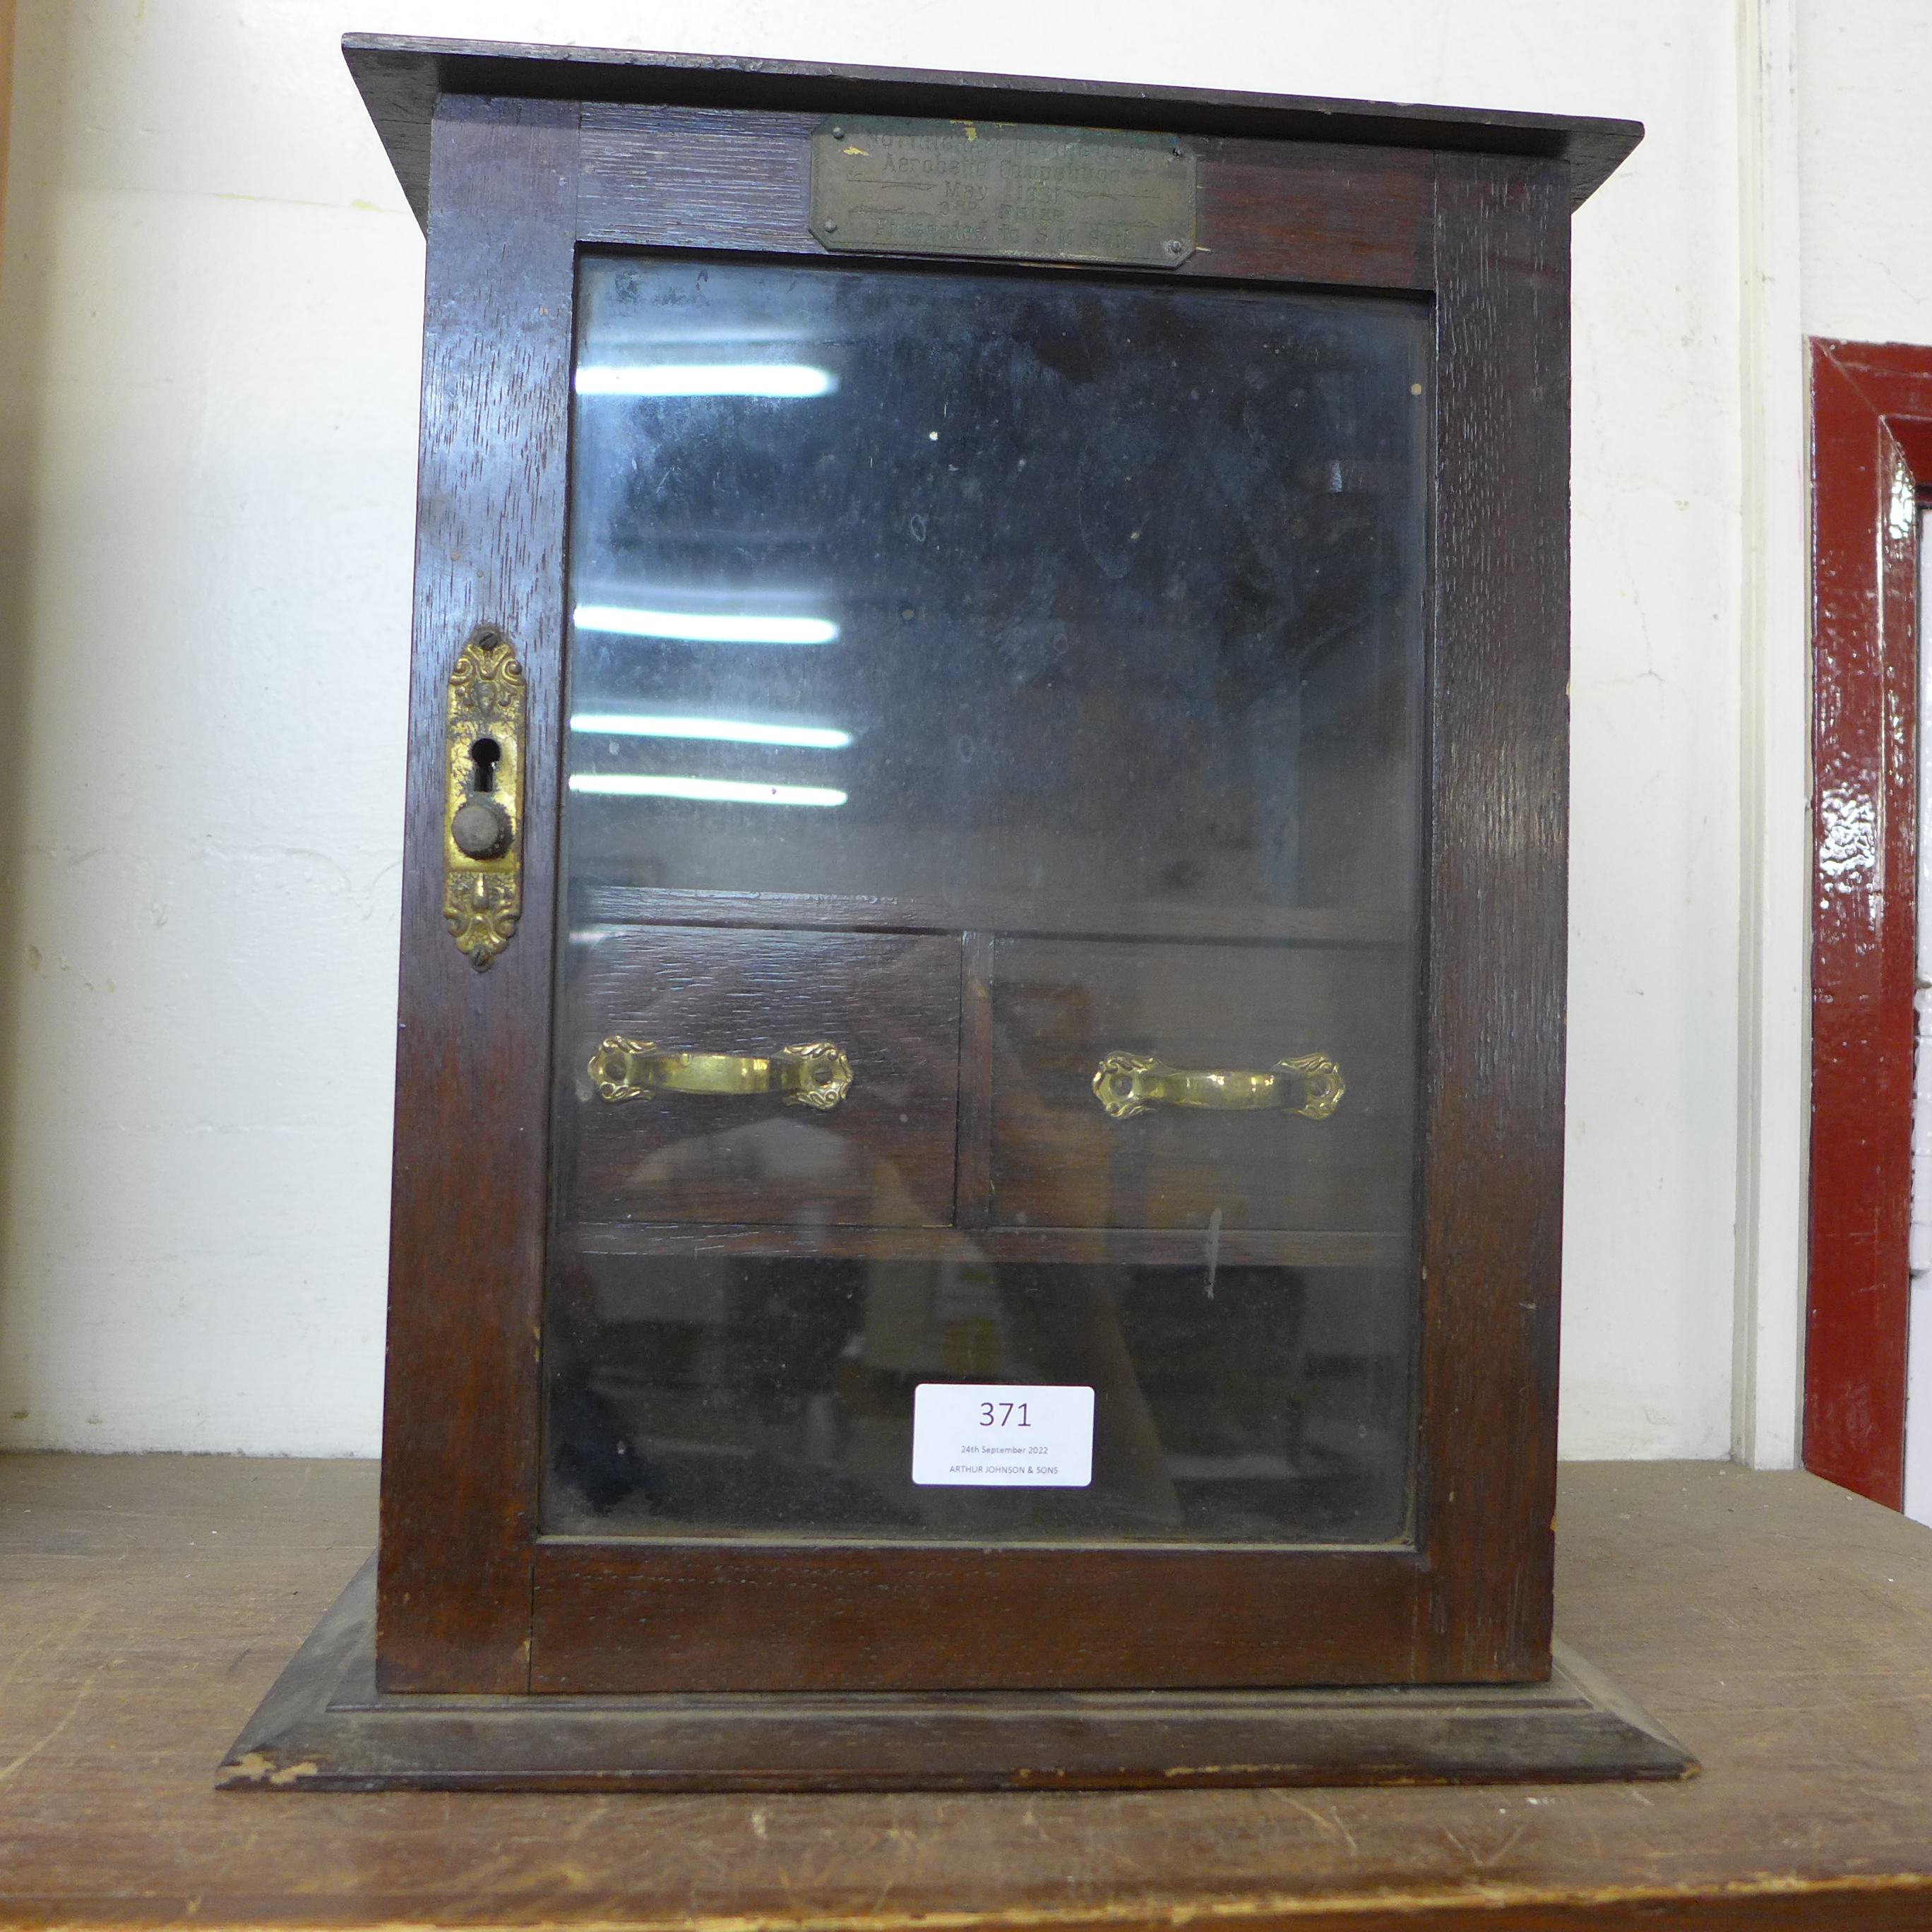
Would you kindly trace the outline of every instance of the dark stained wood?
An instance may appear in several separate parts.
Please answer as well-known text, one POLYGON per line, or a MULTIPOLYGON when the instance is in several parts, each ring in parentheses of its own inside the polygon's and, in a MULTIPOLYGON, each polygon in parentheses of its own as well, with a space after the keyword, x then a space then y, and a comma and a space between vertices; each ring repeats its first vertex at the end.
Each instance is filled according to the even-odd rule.
POLYGON ((1199 141, 1200 222, 1198 250, 1179 272, 1182 275, 1247 278, 1391 290, 1426 290, 1432 286, 1434 157, 1394 148, 1335 147, 1312 142, 1238 141, 1223 139, 1199 141))
POLYGON ((1932 479, 1932 350, 1819 340, 1813 344, 1814 671, 1810 1219, 1803 1444, 1807 1467, 1894 1508, 1903 1504, 1917 910, 1917 488, 1932 479))
POLYGON ((1547 1669, 1556 1456, 1562 1160, 1568 780, 1568 545, 1564 519, 1568 458, 1569 293, 1564 188, 1554 166, 1444 156, 1438 178, 1437 580, 1431 682, 1430 946, 1422 1143, 1423 1412, 1417 1504, 1431 1574, 1425 1672, 1450 1679, 1534 1678, 1547 1669))
POLYGON ((578 209, 578 239, 585 243, 731 248, 824 256, 827 252, 808 231, 809 136, 818 116, 676 106, 635 106, 590 100, 584 106, 584 181, 578 209))
POLYGON ((556 799, 554 744, 560 728, 566 412, 572 305, 575 110, 539 100, 496 104, 455 99, 438 116, 428 286, 408 801, 405 849, 385 1442, 387 1462, 379 1628, 383 1681, 392 1688, 517 1690, 526 1682, 530 1510, 538 1446, 536 1342, 542 1283, 556 799), (514 644, 530 686, 522 922, 500 958, 481 973, 453 945, 442 919, 442 719, 450 664, 476 623, 498 625, 514 644))
POLYGON ((1222 1232, 1287 1227, 1365 1231, 1400 1238, 1408 1222, 1412 1169, 1408 1132, 1414 1099, 1412 967, 1400 953, 1282 947, 1185 946, 1016 939, 1002 936, 989 947, 992 1070, 992 1219, 996 1226, 1204 1228, 1215 1214, 1222 1232), (1104 1054, 1116 1050, 1157 1056, 1177 1067, 1264 1070, 1281 1058, 1326 1052, 1340 1066, 1348 1088, 1335 1115, 1317 1122, 1286 1112, 1249 1113, 1157 1108, 1125 1121, 1110 1119, 1095 1098, 1092 1081, 1104 1054))
MULTIPOLYGON (((1426 290, 1432 286, 1433 158, 1394 149, 1210 139, 1199 142, 1199 246, 1178 274, 1396 290, 1426 290)), ((829 253, 808 230, 809 138, 820 116, 588 102, 584 108, 583 182, 578 210, 578 238, 586 244, 730 248, 824 258, 829 253)))
POLYGON ((826 1225, 883 1228, 951 1224, 960 1050, 960 945, 957 940, 918 936, 668 928, 613 932, 598 944, 576 988, 576 1028, 560 1040, 560 1094, 573 1116, 572 1168, 566 1184, 569 1215, 598 1222, 760 1222, 815 1232, 826 1225), (606 1102, 592 1094, 585 1069, 602 1038, 616 1034, 671 1051, 760 1054, 826 1039, 843 1048, 854 1070, 850 1092, 835 1108, 818 1112, 772 1095, 721 1096, 664 1093, 620 1103, 606 1102))
POLYGON ((1923 1927, 1932 1912, 1932 1532, 1811 1477, 1694 1463, 1566 1465, 1558 1502, 1557 1632, 1682 1736, 1705 1766, 1689 1781, 1625 1786, 721 1796, 215 1792, 222 1753, 374 1540, 376 1471, 369 1462, 16 1455, 0 1459, 1 1706, 0 1923, 10 1926, 362 1928, 439 1924, 550 1928, 818 1925, 884 1932, 943 1924, 965 1932, 1148 1932, 1179 1924, 1278 1932, 1683 1932, 1923 1927))
POLYGON ((1068 1689, 1415 1682, 1414 1556, 1400 1550, 1276 1551, 1006 1546, 998 1547, 646 1540, 618 1543, 554 1538, 537 1546, 531 1688, 548 1693, 722 1690, 1068 1689))
POLYGON ((752 926, 953 932, 969 930, 1094 938, 1144 938, 1259 943, 1286 941, 1314 945, 1393 946, 1405 943, 1407 924, 1399 915, 1380 910, 1318 907, 1213 907, 1186 901, 1090 903, 999 901, 716 892, 608 885, 581 886, 572 897, 572 925, 622 924, 752 926))
MULTIPOLYGON (((1192 1228, 996 1228, 964 1223, 955 1228, 831 1228, 812 1239, 809 1252, 832 1257, 884 1260, 949 1259, 1028 1264, 1073 1262, 1132 1263, 1150 1266, 1198 1264, 1204 1258, 1205 1237, 1192 1228)), ((1236 1230, 1222 1233, 1216 1246, 1220 1264, 1323 1268, 1400 1268, 1408 1258, 1409 1240, 1405 1234, 1330 1230, 1236 1230)), ((576 1223, 562 1238, 585 1254, 790 1256, 800 1252, 801 1242, 789 1232, 766 1226, 576 1223)))
POLYGON ((376 1791, 392 1788, 605 1792, 1079 1790, 1678 1778, 1696 1769, 1681 1745, 1585 1663, 1558 1649, 1551 1681, 1532 1686, 1017 1694, 858 1692, 748 1697, 730 1693, 618 1697, 384 1696, 374 1686, 372 1559, 332 1607, 235 1743, 217 1777, 220 1789, 376 1791))
POLYGON ((769 59, 356 34, 344 35, 344 54, 418 219, 428 218, 427 125, 440 93, 694 107, 723 106, 815 116, 842 112, 1149 129, 1190 136, 1547 158, 1561 163, 1572 206, 1580 206, 1642 140, 1642 124, 1627 121, 1034 77, 835 66, 769 59))

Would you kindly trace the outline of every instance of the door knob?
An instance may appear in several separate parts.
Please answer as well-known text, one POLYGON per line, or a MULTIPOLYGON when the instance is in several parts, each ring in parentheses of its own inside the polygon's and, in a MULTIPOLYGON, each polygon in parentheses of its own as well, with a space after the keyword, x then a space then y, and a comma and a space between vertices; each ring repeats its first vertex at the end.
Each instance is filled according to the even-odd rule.
POLYGON ((500 857, 508 850, 514 830, 508 813, 496 799, 474 796, 458 808, 451 820, 450 832, 452 842, 466 858, 480 860, 500 857))

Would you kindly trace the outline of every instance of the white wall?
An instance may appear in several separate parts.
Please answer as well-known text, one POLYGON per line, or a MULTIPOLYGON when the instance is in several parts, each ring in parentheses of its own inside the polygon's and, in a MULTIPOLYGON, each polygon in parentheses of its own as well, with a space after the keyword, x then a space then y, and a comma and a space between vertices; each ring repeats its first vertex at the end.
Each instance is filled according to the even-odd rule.
POLYGON ((1797 140, 1801 188, 1803 328, 1810 335, 1871 341, 1932 342, 1932 194, 1922 156, 1932 93, 1932 13, 1916 0, 1799 0, 1796 63, 1797 140))
POLYGON ((1737 12, 1718 0, 1195 1, 1184 17, 1153 0, 987 0, 970 11, 852 0, 662 6, 467 0, 23 0, 0 330, 4 847, 0 988, 9 1008, 4 1270, 0 1270, 0 1444, 364 1454, 374 1448, 378 1406, 421 244, 334 48, 345 28, 692 49, 1486 104, 1642 118, 1650 137, 1576 222, 1574 891, 1564 1444, 1573 1455, 1722 1455, 1730 1438, 1738 1173, 1745 349, 1737 12))

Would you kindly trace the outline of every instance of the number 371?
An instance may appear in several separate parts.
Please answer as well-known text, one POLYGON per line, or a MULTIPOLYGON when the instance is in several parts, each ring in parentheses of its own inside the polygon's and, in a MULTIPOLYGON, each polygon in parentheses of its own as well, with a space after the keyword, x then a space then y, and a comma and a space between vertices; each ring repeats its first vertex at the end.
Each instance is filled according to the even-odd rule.
POLYGON ((1028 1418, 1028 1405, 1025 1402, 995 1403, 989 1401, 980 1402, 981 1426, 986 1428, 1013 1426, 1024 1428, 1030 1426, 1028 1418))

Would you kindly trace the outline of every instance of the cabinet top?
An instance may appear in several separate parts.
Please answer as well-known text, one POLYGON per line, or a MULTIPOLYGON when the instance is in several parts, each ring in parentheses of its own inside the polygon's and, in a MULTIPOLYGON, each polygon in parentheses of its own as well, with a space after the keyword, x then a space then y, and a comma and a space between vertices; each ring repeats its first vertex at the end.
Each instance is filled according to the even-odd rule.
POLYGON ((358 34, 344 35, 343 52, 417 218, 427 224, 430 122, 439 98, 446 94, 1028 122, 1152 130, 1174 134, 1499 154, 1558 160, 1568 168, 1573 207, 1581 205, 1636 146, 1645 130, 1636 121, 1028 76, 840 65, 740 57, 358 34))

